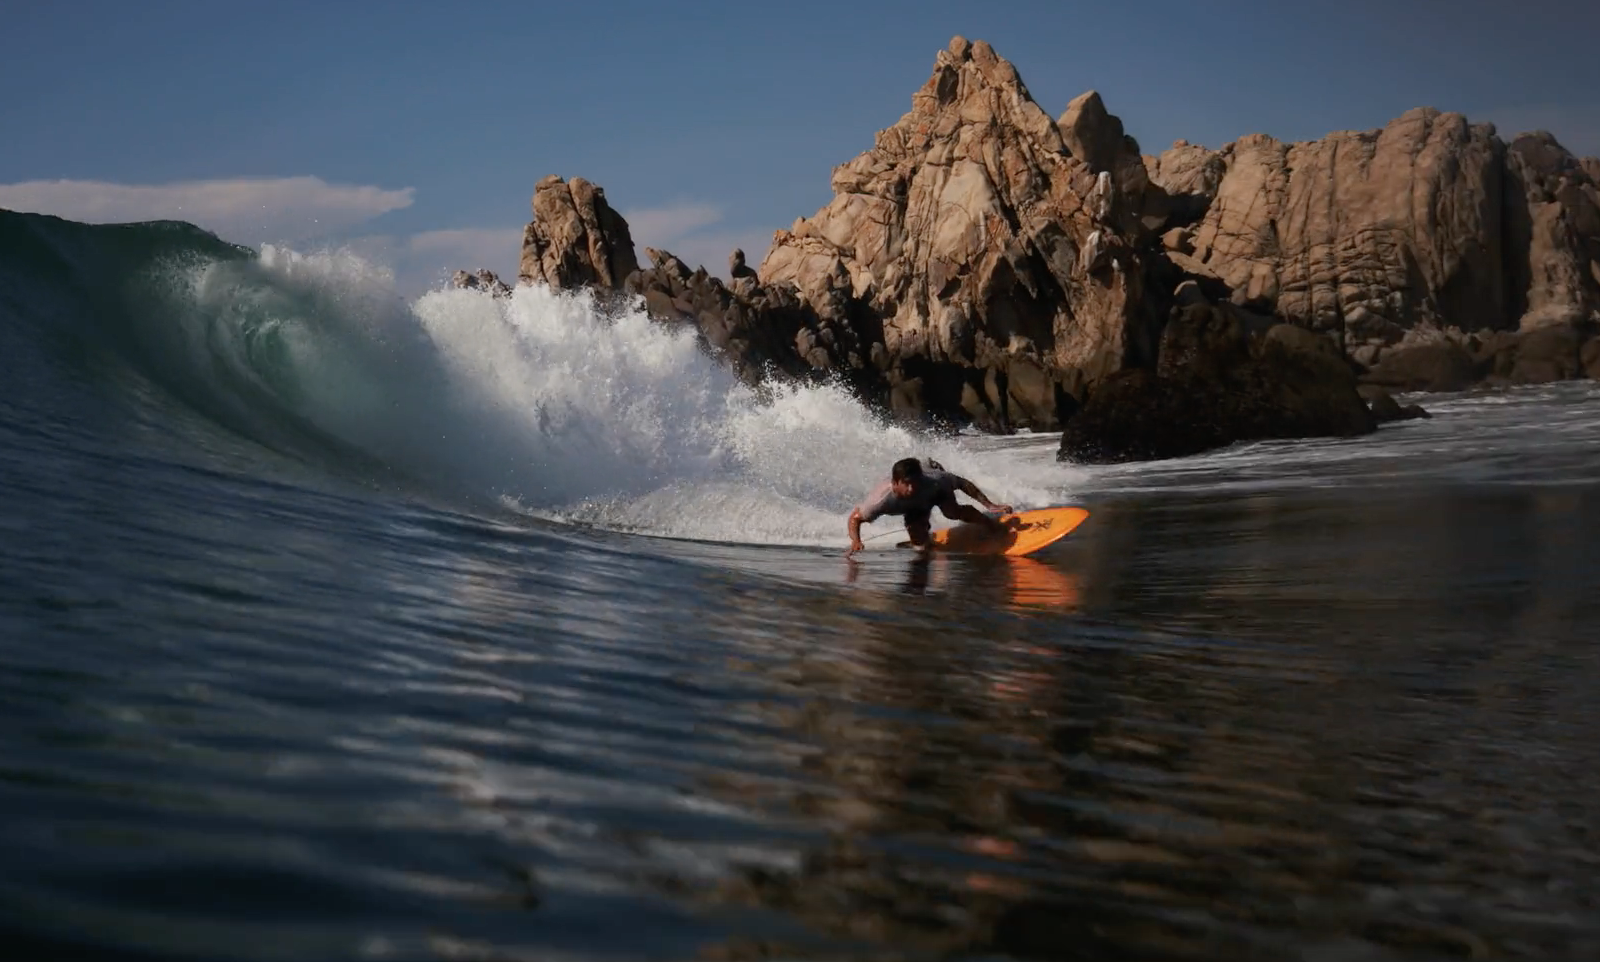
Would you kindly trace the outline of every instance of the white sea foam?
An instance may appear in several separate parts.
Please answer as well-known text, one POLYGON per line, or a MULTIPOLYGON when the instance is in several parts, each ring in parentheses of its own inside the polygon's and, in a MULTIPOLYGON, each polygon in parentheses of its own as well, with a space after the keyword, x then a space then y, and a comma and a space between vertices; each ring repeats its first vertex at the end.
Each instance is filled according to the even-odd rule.
POLYGON ((1075 470, 1029 454, 978 450, 971 440, 927 436, 881 421, 842 388, 832 386, 778 387, 762 398, 699 348, 691 331, 668 329, 633 310, 603 318, 587 296, 523 286, 507 301, 472 292, 443 290, 422 297, 415 310, 455 375, 454 384, 486 409, 522 417, 529 431, 525 451, 538 464, 536 488, 504 492, 540 516, 662 536, 756 543, 839 544, 848 508, 882 477, 896 458, 928 455, 971 478, 995 499, 1036 507, 1066 499, 1075 470))

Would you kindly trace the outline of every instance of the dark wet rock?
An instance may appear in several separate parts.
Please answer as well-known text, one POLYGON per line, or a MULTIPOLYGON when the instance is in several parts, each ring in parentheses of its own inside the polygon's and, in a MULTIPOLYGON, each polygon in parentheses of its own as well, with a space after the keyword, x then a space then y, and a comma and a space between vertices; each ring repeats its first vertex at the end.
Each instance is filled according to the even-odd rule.
POLYGON ((1517 338, 1513 349, 1514 358, 1510 366, 1509 379, 1512 384, 1540 384, 1571 379, 1583 376, 1581 357, 1582 340, 1575 328, 1563 324, 1544 327, 1522 333, 1517 338))
POLYGON ((1585 376, 1583 332, 1574 326, 1558 323, 1523 332, 1492 332, 1468 342, 1486 384, 1492 386, 1542 384, 1585 376))
POLYGON ((741 283, 727 285, 701 268, 692 269, 668 251, 645 248, 652 266, 632 273, 624 280, 623 292, 640 297, 652 317, 663 322, 694 325, 705 344, 727 360, 743 380, 753 384, 774 373, 805 377, 821 377, 836 374, 868 393, 881 393, 881 381, 869 348, 862 343, 842 304, 839 314, 820 314, 790 286, 741 283))
POLYGON ((1157 369, 1133 369, 1113 376, 1093 390, 1081 409, 1066 422, 1058 455, 1063 460, 1101 463, 1186 456, 1244 441, 1314 437, 1354 437, 1375 431, 1376 421, 1357 391, 1355 374, 1342 359, 1286 331, 1259 339, 1253 350, 1239 313, 1227 305, 1192 304, 1175 310, 1162 341, 1157 369))
POLYGON ((1432 417, 1420 405, 1412 404, 1403 406, 1385 389, 1375 386, 1363 386, 1360 392, 1362 397, 1366 400, 1375 419, 1379 424, 1412 419, 1432 417))
POLYGON ((1441 341, 1397 348, 1383 353, 1377 364, 1362 378, 1363 382, 1401 391, 1453 392, 1467 389, 1479 380, 1480 366, 1462 345, 1450 341, 1441 341))
POLYGON ((1587 341, 1581 351, 1580 360, 1586 374, 1590 379, 1600 380, 1600 335, 1587 341))

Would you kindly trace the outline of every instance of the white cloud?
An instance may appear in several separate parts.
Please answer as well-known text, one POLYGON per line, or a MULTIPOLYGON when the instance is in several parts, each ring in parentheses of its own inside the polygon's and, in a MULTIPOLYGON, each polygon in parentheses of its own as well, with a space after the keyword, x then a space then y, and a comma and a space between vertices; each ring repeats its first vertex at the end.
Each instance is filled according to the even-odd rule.
POLYGON ((710 232, 704 229, 721 224, 725 214, 720 206, 701 203, 682 203, 668 206, 620 211, 629 225, 641 265, 648 266, 649 261, 644 249, 650 247, 666 250, 680 258, 691 268, 704 266, 709 273, 727 279, 728 254, 736 247, 745 251, 747 264, 756 267, 770 245, 773 231, 754 229, 722 229, 710 232))
POLYGON ((721 221, 724 213, 720 207, 707 204, 688 203, 663 207, 626 210, 620 212, 629 225, 630 232, 641 251, 644 246, 662 246, 652 241, 670 241, 721 221))
POLYGON ((281 178, 242 178, 181 182, 162 185, 135 185, 93 181, 32 181, 0 186, 0 207, 53 215, 87 223, 114 223, 166 219, 189 221, 226 239, 243 243, 300 241, 339 233, 383 214, 412 205, 414 189, 389 190, 366 185, 335 185, 310 176, 281 178))
MULTIPOLYGON (((664 247, 691 268, 702 266, 711 274, 727 280, 729 255, 734 248, 744 251, 747 266, 756 269, 770 246, 774 230, 752 230, 747 231, 728 231, 694 235, 676 240, 666 245, 651 245, 659 248, 664 247)), ((649 261, 640 244, 639 257, 642 266, 649 266, 649 261)))
POLYGON ((409 246, 416 253, 443 252, 451 253, 465 252, 469 255, 467 259, 500 260, 509 252, 515 255, 520 249, 524 228, 473 228, 437 230, 410 235, 409 246))
POLYGON ((452 273, 459 268, 473 271, 483 268, 490 269, 509 283, 515 283, 523 232, 520 228, 474 228, 437 230, 411 235, 405 245, 404 257, 413 269, 439 273, 452 273))
POLYGON ((367 234, 341 241, 338 246, 374 263, 384 265, 393 271, 400 290, 411 297, 447 284, 456 270, 490 269, 508 283, 515 284, 523 229, 519 227, 490 227, 434 230, 411 235, 367 234))
POLYGON ((1540 130, 1548 131, 1568 150, 1579 156, 1600 156, 1600 103, 1582 104, 1537 104, 1494 108, 1466 114, 1473 120, 1493 123, 1501 139, 1509 141, 1520 134, 1540 130))

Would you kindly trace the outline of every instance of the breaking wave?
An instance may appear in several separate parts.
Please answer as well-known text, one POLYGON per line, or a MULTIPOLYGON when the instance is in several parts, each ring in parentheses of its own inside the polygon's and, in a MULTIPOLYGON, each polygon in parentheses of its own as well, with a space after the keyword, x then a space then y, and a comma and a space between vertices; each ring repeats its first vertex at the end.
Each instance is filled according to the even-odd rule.
POLYGON ((411 302, 399 296, 390 273, 348 252, 236 248, 185 225, 92 226, 4 213, 6 254, 5 307, 41 328, 50 317, 70 316, 72 336, 115 358, 190 417, 299 462, 382 486, 412 485, 435 497, 511 509, 549 520, 662 536, 748 543, 839 545, 844 512, 901 456, 931 456, 972 479, 996 499, 1034 507, 1068 500, 1078 472, 1024 448, 991 446, 978 439, 918 433, 879 419, 841 386, 781 386, 758 393, 705 353, 691 332, 654 323, 640 310, 601 310, 589 294, 522 286, 508 299, 466 290, 435 290, 411 302))

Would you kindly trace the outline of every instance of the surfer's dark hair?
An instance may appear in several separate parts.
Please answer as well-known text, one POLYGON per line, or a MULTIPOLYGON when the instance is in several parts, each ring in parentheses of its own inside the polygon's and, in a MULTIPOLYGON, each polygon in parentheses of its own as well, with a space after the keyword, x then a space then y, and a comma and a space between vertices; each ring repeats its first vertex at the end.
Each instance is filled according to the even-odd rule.
POLYGON ((896 462, 893 466, 891 476, 892 480, 896 482, 909 481, 917 479, 923 475, 922 466, 919 460, 915 458, 905 458, 896 462))

